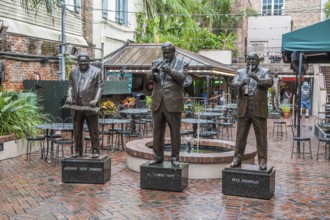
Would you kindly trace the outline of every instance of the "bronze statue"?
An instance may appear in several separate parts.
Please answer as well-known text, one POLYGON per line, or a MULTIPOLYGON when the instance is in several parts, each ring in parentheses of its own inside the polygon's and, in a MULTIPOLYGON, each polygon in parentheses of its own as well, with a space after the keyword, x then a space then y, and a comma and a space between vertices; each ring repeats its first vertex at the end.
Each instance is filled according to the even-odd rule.
MULTIPOLYGON (((87 106, 93 108, 99 106, 99 102, 102 95, 103 81, 100 69, 93 66, 89 65, 89 56, 86 54, 80 54, 78 57, 78 67, 74 69, 70 72, 68 92, 67 97, 66 104, 73 104, 77 106, 82 106, 82 109, 87 106)), ((92 149, 92 158, 98 158, 100 153, 99 132, 99 116, 98 112, 85 110, 79 110, 75 111, 73 126, 74 132, 75 149, 75 153, 71 156, 76 157, 82 156, 83 152, 83 130, 84 121, 86 120, 91 139, 92 149)))
POLYGON ((181 141, 180 133, 181 119, 181 114, 184 110, 183 100, 184 96, 184 82, 187 76, 188 68, 188 63, 174 55, 176 50, 172 43, 167 42, 162 45, 163 59, 158 59, 152 62, 152 67, 147 77, 154 82, 154 88, 153 88, 151 108, 153 116, 153 122, 154 126, 153 131, 153 150, 155 159, 149 162, 150 165, 162 163, 164 159, 164 148, 166 121, 168 124, 170 129, 171 147, 171 159, 172 165, 177 166, 179 165, 179 156, 181 141))
POLYGON ((273 85, 273 81, 270 76, 270 72, 269 70, 258 67, 260 60, 256 52, 250 52, 247 57, 247 68, 238 70, 232 82, 232 86, 234 89, 238 89, 238 104, 237 115, 238 119, 237 130, 237 136, 235 148, 234 158, 229 167, 236 167, 240 166, 243 159, 244 153, 251 124, 253 124, 256 137, 257 145, 259 168, 263 170, 267 169, 267 128, 268 106, 267 91, 273 85))
POLYGON ((272 106, 273 110, 279 110, 279 106, 280 90, 280 84, 281 78, 279 77, 277 72, 275 72, 273 76, 273 83, 271 96, 272 106))

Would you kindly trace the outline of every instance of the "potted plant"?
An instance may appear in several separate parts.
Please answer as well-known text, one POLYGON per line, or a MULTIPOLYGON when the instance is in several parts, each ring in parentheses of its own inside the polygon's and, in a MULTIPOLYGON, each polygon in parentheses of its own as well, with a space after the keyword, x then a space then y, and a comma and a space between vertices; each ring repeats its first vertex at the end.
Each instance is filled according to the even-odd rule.
POLYGON ((29 136, 35 136, 39 134, 39 131, 36 127, 36 125, 44 123, 50 120, 49 119, 48 115, 42 113, 42 107, 38 105, 38 98, 35 94, 31 93, 0 92, 0 136, 12 134, 19 138, 23 138, 29 136))
POLYGON ((127 97, 121 101, 120 106, 123 109, 133 108, 134 107, 136 103, 136 99, 133 97, 127 96, 129 97, 127 97))
POLYGON ((26 146, 24 143, 24 138, 29 137, 35 137, 40 135, 40 130, 36 126, 36 125, 45 123, 49 122, 49 115, 42 113, 42 107, 38 103, 38 97, 33 93, 0 92, 0 142, 4 144, 4 151, 0 155, 0 160, 5 159, 22 154, 26 151, 26 146))
POLYGON ((100 108, 101 116, 103 117, 107 116, 111 116, 112 114, 116 113, 118 109, 117 108, 117 107, 114 102, 109 99, 110 100, 107 100, 101 103, 100 108))
POLYGON ((290 116, 291 107, 288 105, 282 105, 281 110, 282 108, 282 114, 284 118, 289 118, 290 116))

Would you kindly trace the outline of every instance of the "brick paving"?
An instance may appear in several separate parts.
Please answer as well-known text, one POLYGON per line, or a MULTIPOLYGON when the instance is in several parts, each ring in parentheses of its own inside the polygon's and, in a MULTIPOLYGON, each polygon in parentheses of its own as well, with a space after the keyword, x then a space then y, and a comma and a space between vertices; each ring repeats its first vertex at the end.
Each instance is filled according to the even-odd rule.
MULTIPOLYGON (((41 160, 38 153, 34 153, 29 161, 25 161, 25 156, 21 156, 11 159, 0 161, 0 220, 9 219, 141 219, 269 219, 330 219, 330 183, 329 160, 320 159, 316 162, 317 139, 313 135, 313 118, 302 119, 303 133, 312 137, 313 160, 308 157, 303 158, 291 157, 292 135, 288 131, 288 137, 272 137, 271 133, 272 125, 272 120, 268 120, 269 128, 269 165, 273 165, 276 169, 276 183, 275 194, 271 200, 264 200, 223 195, 221 191, 222 186, 221 179, 203 180, 190 180, 187 188, 182 192, 171 192, 139 189, 139 174, 126 168, 126 152, 118 151, 112 153, 102 152, 109 154, 112 158, 112 177, 106 184, 65 184, 61 182, 61 174, 60 165, 48 164, 41 160)), ((255 140, 252 128, 248 142, 254 145, 255 140)))

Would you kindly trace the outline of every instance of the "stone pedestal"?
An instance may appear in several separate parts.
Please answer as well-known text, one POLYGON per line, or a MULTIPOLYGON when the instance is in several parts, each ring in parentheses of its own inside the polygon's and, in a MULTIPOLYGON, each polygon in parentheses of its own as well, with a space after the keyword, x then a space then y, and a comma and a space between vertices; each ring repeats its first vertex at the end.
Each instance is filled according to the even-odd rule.
POLYGON ((264 199, 270 199, 274 193, 275 189, 275 168, 271 167, 266 170, 259 170, 259 165, 247 165, 243 164, 240 168, 234 168, 226 167, 222 172, 222 190, 223 194, 228 195, 257 198, 264 199))
POLYGON ((61 161, 62 165, 62 181, 65 183, 86 183, 90 184, 105 183, 110 179, 111 173, 111 158, 102 154, 99 158, 92 158, 91 155, 84 155, 81 157, 76 158, 70 157, 71 158, 66 158, 61 161))
POLYGON ((185 163, 180 163, 179 167, 172 166, 171 162, 167 161, 162 162, 164 163, 153 165, 149 165, 149 162, 145 163, 140 166, 140 187, 144 189, 152 189, 170 191, 182 191, 188 184, 188 178, 189 164, 185 163))

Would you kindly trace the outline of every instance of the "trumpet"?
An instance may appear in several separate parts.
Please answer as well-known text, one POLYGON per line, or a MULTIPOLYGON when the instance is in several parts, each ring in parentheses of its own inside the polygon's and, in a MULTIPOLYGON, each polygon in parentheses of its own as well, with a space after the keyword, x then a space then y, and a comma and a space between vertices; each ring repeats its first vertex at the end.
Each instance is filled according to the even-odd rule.
POLYGON ((159 74, 160 72, 160 70, 163 66, 164 65, 167 63, 167 59, 163 59, 165 60, 161 62, 158 66, 154 67, 153 66, 151 73, 152 71, 152 75, 156 75, 155 76, 159 74))
MULTIPOLYGON (((249 94, 249 80, 245 88, 244 95, 244 96, 248 96, 249 94)), ((249 65, 248 74, 252 71, 252 65, 249 65)))

